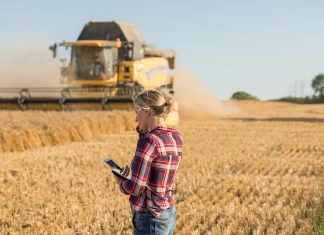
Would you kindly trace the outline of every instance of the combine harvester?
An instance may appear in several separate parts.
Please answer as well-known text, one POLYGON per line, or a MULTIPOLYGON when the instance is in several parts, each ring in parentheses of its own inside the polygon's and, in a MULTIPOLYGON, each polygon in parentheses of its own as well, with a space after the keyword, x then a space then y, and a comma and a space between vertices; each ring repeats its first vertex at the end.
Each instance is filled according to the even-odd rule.
POLYGON ((159 49, 148 46, 144 41, 138 29, 130 24, 117 21, 107 22, 93 22, 89 21, 84 27, 77 41, 56 43, 49 47, 55 58, 59 47, 71 48, 71 58, 68 65, 61 67, 61 83, 66 85, 60 88, 0 88, 0 103, 2 108, 28 110, 28 109, 47 110, 96 109, 129 108, 132 104, 131 96, 135 92, 153 88, 160 89, 169 95, 174 95, 173 86, 174 76, 168 72, 175 68, 175 52, 168 50, 159 49))
POLYGON ((168 72, 175 67, 175 53, 172 51, 159 49, 151 47, 146 44, 137 28, 130 24, 114 21, 111 22, 90 22, 85 25, 76 42, 69 42, 55 43, 50 48, 53 52, 53 56, 56 57, 58 47, 71 48, 71 59, 68 65, 61 67, 61 82, 66 86, 59 88, 0 88, 0 103, 2 108, 11 109, 19 108, 23 110, 32 109, 59 109, 66 110, 73 109, 74 104, 81 104, 76 109, 87 107, 94 110, 97 105, 102 109, 110 109, 114 107, 129 107, 131 103, 131 97, 134 92, 152 88, 161 89, 171 95, 173 95, 173 76, 168 72))

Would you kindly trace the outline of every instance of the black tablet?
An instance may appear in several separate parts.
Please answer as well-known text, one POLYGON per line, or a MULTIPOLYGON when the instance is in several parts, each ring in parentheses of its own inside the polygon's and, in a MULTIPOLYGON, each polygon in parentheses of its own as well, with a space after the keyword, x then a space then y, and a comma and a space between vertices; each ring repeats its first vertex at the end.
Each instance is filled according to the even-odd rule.
POLYGON ((127 177, 121 174, 122 168, 110 158, 104 160, 107 165, 110 166, 111 169, 113 173, 114 174, 119 177, 126 180, 130 180, 131 178, 129 174, 127 177))
POLYGON ((106 159, 105 160, 106 164, 108 164, 112 169, 115 168, 116 168, 121 171, 123 169, 121 167, 110 158, 106 159))

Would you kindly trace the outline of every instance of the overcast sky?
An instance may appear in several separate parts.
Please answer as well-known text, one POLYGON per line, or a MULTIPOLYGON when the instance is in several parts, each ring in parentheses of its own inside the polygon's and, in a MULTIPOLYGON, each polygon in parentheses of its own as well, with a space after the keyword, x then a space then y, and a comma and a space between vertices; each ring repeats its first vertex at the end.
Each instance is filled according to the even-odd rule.
MULTIPOLYGON (((248 1, 206 1, 172 0, 156 1, 143 0, 133 1, 103 1, 99 0, 85 1, 57 1, 33 0, 26 1, 10 0, 3 0, 0 4, 0 18, 1 26, 0 49, 8 51, 0 54, 0 62, 10 59, 11 54, 7 52, 13 47, 19 48, 25 45, 40 44, 47 50, 47 45, 65 39, 70 41, 76 39, 85 23, 91 20, 96 21, 103 21, 120 20, 132 23, 139 28, 146 42, 160 48, 172 49, 177 52, 177 67, 192 72, 202 84, 213 92, 217 98, 227 99, 236 91, 241 90, 246 91, 262 99, 269 99, 296 94, 312 94, 310 86, 311 81, 318 73, 324 73, 324 1, 316 0, 301 1, 297 0, 248 1)), ((48 58, 52 57, 48 50, 48 58)))

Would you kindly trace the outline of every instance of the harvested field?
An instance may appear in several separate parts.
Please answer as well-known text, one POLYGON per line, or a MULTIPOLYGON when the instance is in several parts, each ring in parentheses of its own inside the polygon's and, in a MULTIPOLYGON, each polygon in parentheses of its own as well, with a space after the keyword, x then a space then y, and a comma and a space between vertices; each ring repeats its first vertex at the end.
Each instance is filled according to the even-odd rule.
MULTIPOLYGON (((178 216, 176 234, 310 234, 314 218, 324 198, 324 105, 297 105, 269 102, 237 102, 240 113, 231 116, 211 117, 191 117, 186 113, 179 127, 184 139, 184 155, 176 181, 175 196, 178 216)), ((0 170, 0 234, 131 234, 131 217, 127 197, 120 193, 111 173, 103 163, 104 157, 111 156, 123 165, 129 163, 136 145, 137 136, 133 130, 134 120, 133 112, 98 112, 0 112, 0 120, 6 124, 1 127, 0 170)))

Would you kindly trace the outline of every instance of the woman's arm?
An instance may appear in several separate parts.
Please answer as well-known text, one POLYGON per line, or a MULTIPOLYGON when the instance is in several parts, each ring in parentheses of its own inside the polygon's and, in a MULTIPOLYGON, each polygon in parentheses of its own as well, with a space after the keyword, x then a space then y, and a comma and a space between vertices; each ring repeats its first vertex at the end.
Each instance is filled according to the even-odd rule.
POLYGON ((131 167, 132 174, 131 175, 131 180, 125 180, 120 184, 122 189, 126 194, 131 195, 137 196, 145 190, 146 185, 148 178, 150 172, 151 164, 156 155, 157 150, 154 141, 147 136, 142 136, 138 141, 136 151, 131 167))

